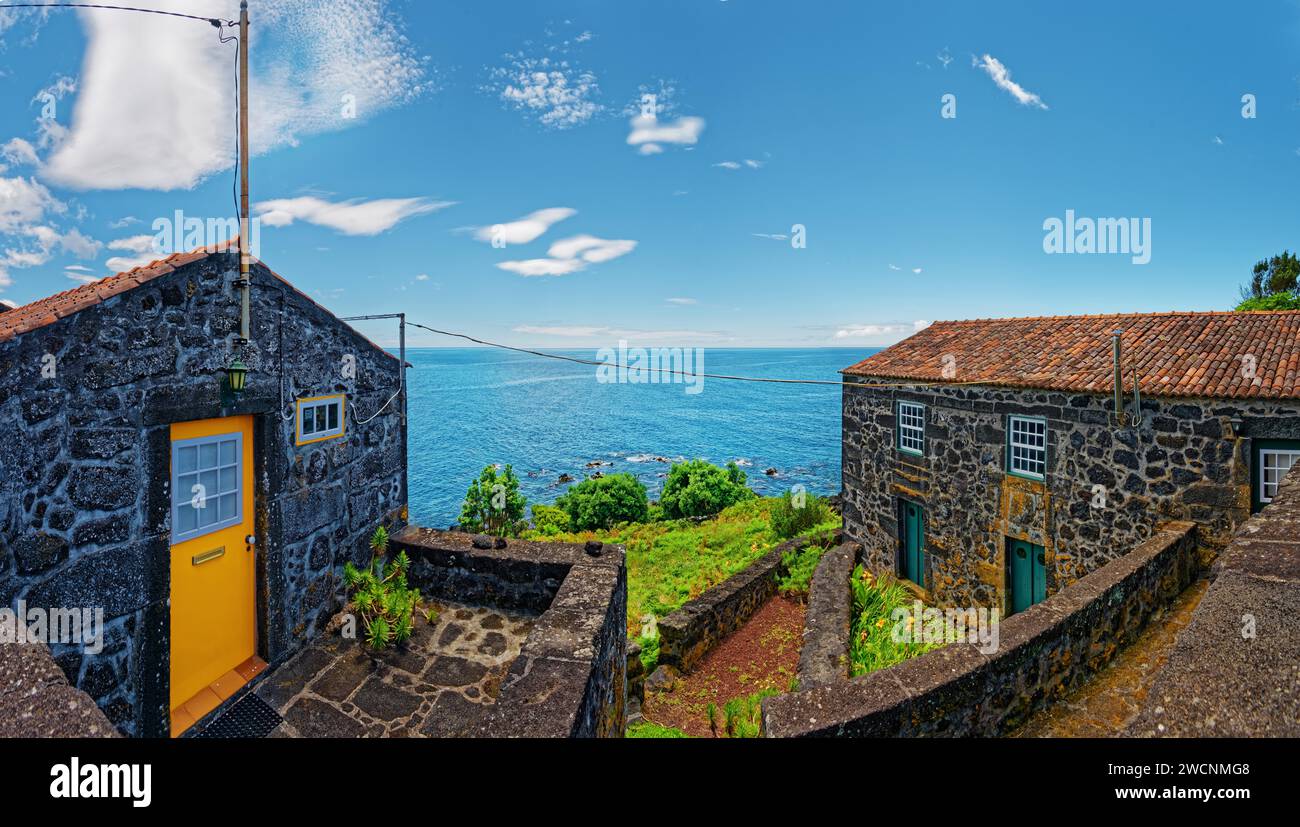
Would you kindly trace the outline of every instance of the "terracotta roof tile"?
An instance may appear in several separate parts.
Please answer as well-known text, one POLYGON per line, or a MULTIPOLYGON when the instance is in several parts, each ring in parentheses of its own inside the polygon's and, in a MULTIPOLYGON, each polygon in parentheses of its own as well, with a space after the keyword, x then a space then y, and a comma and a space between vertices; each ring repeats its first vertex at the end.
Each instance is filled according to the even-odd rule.
POLYGON ((994 319, 939 322, 843 371, 847 375, 938 382, 967 383, 1099 393, 1113 392, 1111 331, 1122 329, 1124 387, 1131 393, 1132 370, 1136 367, 1142 394, 1157 396, 1226 398, 1300 398, 1300 311, 1260 311, 1256 312, 1186 312, 994 319), (955 366, 955 376, 943 376, 946 363, 955 366), (1254 357, 1253 378, 1248 369, 1248 357, 1254 357))
MULTIPOLYGON (((128 291, 210 255, 238 248, 238 236, 228 241, 195 249, 189 252, 175 253, 145 265, 67 290, 0 313, 0 344, 18 336, 54 323, 60 319, 98 304, 114 296, 128 291)), ((267 267, 272 276, 330 316, 334 314, 297 288, 286 279, 267 267)), ((376 349, 395 360, 399 358, 371 342, 376 349)), ((255 258, 250 257, 252 263, 266 265, 255 258)))

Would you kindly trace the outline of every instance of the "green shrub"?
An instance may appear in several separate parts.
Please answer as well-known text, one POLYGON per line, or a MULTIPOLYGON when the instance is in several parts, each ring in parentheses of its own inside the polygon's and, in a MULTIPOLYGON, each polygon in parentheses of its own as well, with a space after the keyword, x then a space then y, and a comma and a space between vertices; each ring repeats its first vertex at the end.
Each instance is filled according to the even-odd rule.
MULTIPOLYGON (((350 561, 345 564, 343 574, 345 585, 354 592, 350 600, 363 621, 367 641, 372 648, 378 650, 392 644, 401 643, 410 637, 413 629, 413 615, 422 600, 419 591, 408 587, 406 577, 409 561, 405 551, 400 552, 394 561, 385 566, 383 559, 387 549, 388 537, 386 530, 381 525, 373 534, 370 543, 374 555, 370 565, 364 570, 359 570, 350 561)), ((426 619, 430 619, 431 613, 425 612, 426 619)))
POLYGON ((657 668, 660 651, 660 639, 657 630, 653 634, 637 636, 637 641, 641 647, 640 659, 647 674, 652 673, 657 668))
POLYGON ((783 555, 782 562, 787 571, 786 575, 778 580, 778 589, 781 594, 788 596, 807 594, 813 574, 825 550, 823 546, 811 545, 802 549, 788 551, 783 555))
POLYGON ((713 516, 730 506, 756 495, 746 487, 746 474, 733 463, 729 463, 724 469, 700 459, 673 465, 669 472, 660 500, 665 516, 670 519, 713 516))
POLYGON ((1295 292, 1282 292, 1260 297, 1253 297, 1242 301, 1234 310, 1240 311, 1279 310, 1295 310, 1300 309, 1300 291, 1295 292))
POLYGON ((724 731, 727 738, 756 738, 761 736, 761 703, 764 698, 781 694, 778 690, 769 687, 746 697, 732 699, 723 705, 724 731))
POLYGON ((893 665, 942 645, 893 640, 892 630, 895 623, 893 613, 895 609, 912 607, 916 599, 911 592, 896 581, 878 581, 859 564, 854 570, 851 582, 853 598, 853 614, 850 638, 850 656, 851 676, 856 676, 893 665))
POLYGON ((519 482, 510 464, 506 465, 503 472, 499 475, 494 465, 488 465, 482 472, 480 477, 471 483, 464 501, 460 518, 460 528, 470 532, 482 532, 503 537, 516 535, 526 527, 524 516, 527 503, 526 499, 519 491, 519 482))
POLYGON ((690 738, 685 732, 674 728, 655 724, 644 720, 629 725, 625 731, 625 738, 690 738))
POLYGON ((552 536, 570 531, 570 520, 568 514, 559 507, 541 504, 534 504, 531 509, 534 530, 545 536, 552 536))
POLYGON ((787 490, 774 504, 771 513, 771 521, 774 534, 783 539, 790 539, 830 519, 834 516, 832 511, 822 498, 802 493, 796 495, 787 490))
POLYGON ((567 513, 572 531, 579 531, 597 529, 608 529, 619 523, 638 522, 645 520, 648 512, 648 501, 645 487, 632 474, 620 473, 585 480, 573 486, 556 501, 556 505, 567 513))

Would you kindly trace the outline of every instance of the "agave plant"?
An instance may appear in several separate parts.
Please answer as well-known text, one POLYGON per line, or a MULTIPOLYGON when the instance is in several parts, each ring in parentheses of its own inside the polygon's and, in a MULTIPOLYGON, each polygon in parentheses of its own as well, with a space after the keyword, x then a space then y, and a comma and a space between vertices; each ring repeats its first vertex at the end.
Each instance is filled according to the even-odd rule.
POLYGON ((408 586, 406 575, 410 562, 405 550, 401 552, 390 562, 384 563, 389 538, 386 531, 381 525, 370 538, 370 545, 374 555, 369 566, 360 570, 350 562, 345 564, 343 574, 345 584, 352 592, 352 602, 363 623, 367 642, 375 651, 405 641, 413 633, 413 612, 419 607, 426 618, 431 620, 432 611, 421 606, 421 597, 419 591, 408 586))

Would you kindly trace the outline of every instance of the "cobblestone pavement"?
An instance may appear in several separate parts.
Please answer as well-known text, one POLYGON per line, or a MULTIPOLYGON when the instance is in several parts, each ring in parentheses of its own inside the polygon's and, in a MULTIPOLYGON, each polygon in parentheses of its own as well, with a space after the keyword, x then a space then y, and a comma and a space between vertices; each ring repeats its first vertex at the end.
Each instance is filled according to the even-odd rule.
POLYGON ((360 640, 347 640, 336 634, 326 634, 263 680, 254 691, 285 719, 269 737, 452 737, 472 735, 485 706, 493 703, 512 661, 517 657, 534 619, 485 608, 433 603, 440 615, 430 624, 417 614, 415 631, 405 644, 374 653, 360 640))

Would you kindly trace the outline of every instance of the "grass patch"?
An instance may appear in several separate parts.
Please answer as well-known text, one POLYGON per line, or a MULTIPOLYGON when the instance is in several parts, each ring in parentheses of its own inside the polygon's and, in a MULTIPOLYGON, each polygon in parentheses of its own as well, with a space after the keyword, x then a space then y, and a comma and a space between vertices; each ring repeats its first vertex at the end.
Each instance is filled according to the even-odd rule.
POLYGON ((893 665, 936 648, 943 644, 932 644, 894 641, 892 633, 895 622, 891 614, 898 608, 910 609, 917 598, 898 582, 877 579, 859 564, 852 575, 853 613, 850 640, 850 664, 853 677, 893 665))
MULTIPOLYGON (((650 648, 641 633, 642 617, 648 614, 661 618, 738 572, 782 542, 772 527, 771 514, 776 498, 751 498, 729 507, 713 518, 699 522, 688 519, 626 524, 604 531, 567 532, 545 536, 526 533, 524 538, 581 543, 593 539, 625 545, 627 553, 628 581, 628 636, 642 640, 644 663, 650 648)), ((840 518, 831 513, 826 521, 813 528, 828 536, 840 527, 840 518)))
POLYGON ((761 703, 764 698, 781 694, 779 690, 772 688, 767 688, 748 696, 732 699, 723 706, 723 736, 731 738, 758 738, 761 733, 761 703))
POLYGON ((818 545, 811 545, 804 548, 787 552, 783 555, 783 563, 788 573, 778 580, 778 591, 785 596, 807 595, 809 591, 811 579, 818 564, 826 549, 818 545))
POLYGON ((641 721, 628 726, 625 731, 625 737, 630 738, 690 738, 684 731, 671 727, 663 726, 646 721, 641 721))

